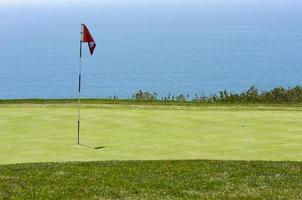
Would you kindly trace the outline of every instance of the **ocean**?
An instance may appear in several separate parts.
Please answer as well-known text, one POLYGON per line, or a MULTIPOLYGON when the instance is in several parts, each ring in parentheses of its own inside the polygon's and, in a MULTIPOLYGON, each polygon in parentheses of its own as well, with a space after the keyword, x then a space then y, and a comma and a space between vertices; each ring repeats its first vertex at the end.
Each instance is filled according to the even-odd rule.
POLYGON ((176 2, 174 3, 136 3, 112 3, 100 4, 94 1, 84 6, 79 3, 74 5, 39 4, 19 5, 6 5, 0 7, 0 95, 0 99, 25 98, 77 98, 79 53, 80 23, 86 23, 97 43, 95 54, 90 57, 86 43, 83 48, 82 98, 106 98, 116 96, 126 99, 139 90, 156 92, 161 96, 187 94, 191 96, 212 94, 222 90, 241 92, 254 85, 263 91, 281 86, 290 87, 302 84, 302 8, 300 1, 271 1, 240 3, 236 1, 232 3, 188 1, 189 3, 176 2))

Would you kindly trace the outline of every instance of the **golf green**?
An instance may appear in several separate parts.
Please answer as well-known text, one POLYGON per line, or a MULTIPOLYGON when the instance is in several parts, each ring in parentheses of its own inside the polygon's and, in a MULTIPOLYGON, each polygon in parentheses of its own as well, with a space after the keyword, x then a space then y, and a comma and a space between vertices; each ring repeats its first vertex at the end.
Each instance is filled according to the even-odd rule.
POLYGON ((77 145, 77 110, 75 105, 71 104, 46 105, 34 104, 23 105, 19 104, 7 105, 0 105, 0 164, 32 162, 88 161, 105 160, 160 160, 197 159, 247 160, 302 161, 302 107, 282 106, 197 106, 107 105, 83 105, 81 116, 81 145, 77 145))

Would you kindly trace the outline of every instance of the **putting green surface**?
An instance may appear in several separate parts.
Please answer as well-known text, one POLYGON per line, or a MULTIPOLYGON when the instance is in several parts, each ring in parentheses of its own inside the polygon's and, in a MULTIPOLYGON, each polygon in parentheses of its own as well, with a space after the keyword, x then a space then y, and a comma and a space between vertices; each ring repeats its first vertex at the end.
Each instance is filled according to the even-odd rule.
POLYGON ((197 159, 246 160, 302 161, 302 107, 270 106, 150 106, 112 105, 84 105, 81 114, 81 145, 77 145, 77 109, 73 104, 59 105, 17 105, 0 105, 0 164, 31 162, 89 161, 102 160, 158 160, 197 159))

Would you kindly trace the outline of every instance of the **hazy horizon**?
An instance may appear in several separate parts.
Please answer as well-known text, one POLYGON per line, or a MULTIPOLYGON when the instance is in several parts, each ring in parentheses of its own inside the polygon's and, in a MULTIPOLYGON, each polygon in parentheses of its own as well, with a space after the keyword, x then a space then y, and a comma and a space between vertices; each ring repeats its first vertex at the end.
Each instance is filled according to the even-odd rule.
POLYGON ((49 97, 73 97, 76 93, 80 23, 86 23, 91 30, 97 44, 95 55, 89 58, 85 50, 83 85, 83 95, 87 97, 129 96, 138 89, 155 91, 161 94, 175 93, 214 93, 220 90, 242 91, 252 85, 265 89, 280 86, 288 87, 301 84, 300 76, 302 59, 300 55, 302 51, 302 3, 297 1, 270 0, 230 1, 223 0, 207 1, 190 0, 185 2, 168 0, 164 1, 137 1, 105 0, 100 2, 95 0, 65 2, 51 1, 6 1, 0 0, 0 22, 4 31, 0 31, 0 37, 5 38, 0 47, 0 58, 2 62, 0 66, 0 98, 49 97))

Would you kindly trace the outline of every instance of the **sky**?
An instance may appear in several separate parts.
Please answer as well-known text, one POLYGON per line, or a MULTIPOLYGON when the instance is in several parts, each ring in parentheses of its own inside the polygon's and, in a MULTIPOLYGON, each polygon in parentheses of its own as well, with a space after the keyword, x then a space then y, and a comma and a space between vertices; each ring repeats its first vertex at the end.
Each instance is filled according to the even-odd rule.
MULTIPOLYGON (((35 12, 39 13, 39 9, 52 9, 65 10, 72 13, 72 8, 78 7, 79 8, 88 8, 94 11, 97 9, 108 8, 112 8, 112 10, 108 9, 108 12, 116 13, 121 11, 131 15, 131 13, 127 13, 127 10, 135 15, 138 13, 144 16, 144 12, 153 14, 160 13, 178 14, 182 14, 186 12, 190 12, 198 14, 203 14, 212 13, 219 16, 223 19, 227 14, 231 17, 237 14, 239 17, 249 15, 253 16, 257 18, 259 14, 265 18, 265 15, 270 15, 274 12, 280 18, 286 15, 290 15, 294 17, 300 13, 302 3, 301 0, 0 0, 0 11, 2 10, 5 19, 11 16, 9 12, 14 11, 18 12, 18 9, 29 8, 36 8, 35 12), (15 9, 17 10, 8 10, 10 9, 15 9)), ((22 15, 21 11, 20 15, 22 15)))
POLYGON ((183 27, 192 25, 199 26, 216 25, 217 27, 227 24, 231 26, 241 26, 257 24, 263 24, 263 26, 285 24, 299 24, 302 20, 302 13, 301 15, 302 4, 301 0, 0 0, 0 22, 3 26, 11 29, 26 26, 43 27, 76 26, 76 23, 85 22, 89 22, 95 26, 110 27, 118 26, 137 27, 147 26, 151 29, 154 27, 177 26, 183 27), (52 26, 55 22, 56 26, 52 26))
POLYGON ((271 3, 296 3, 300 1, 301 0, 185 0, 187 1, 179 0, 0 0, 0 4, 14 5, 31 4, 60 4, 73 2, 72 3, 84 4, 88 2, 89 3, 100 3, 98 4, 107 3, 129 3, 133 2, 140 3, 159 3, 159 2, 172 4, 177 3, 191 2, 192 3, 238 3, 242 4, 251 3, 255 3, 264 4, 268 2, 271 3))
MULTIPOLYGON (((268 12, 268 13, 281 11, 298 12, 302 5, 302 0, 0 0, 0 10, 4 10, 10 8, 24 8, 29 7, 41 9, 42 8, 60 9, 77 8, 102 8, 115 7, 124 9, 131 8, 147 10, 154 7, 166 11, 175 11, 172 9, 177 8, 185 10, 197 10, 201 12, 223 12, 233 14, 230 12, 242 12, 242 14, 249 14, 249 12, 268 12)), ((282 16, 284 13, 280 13, 282 16)))

